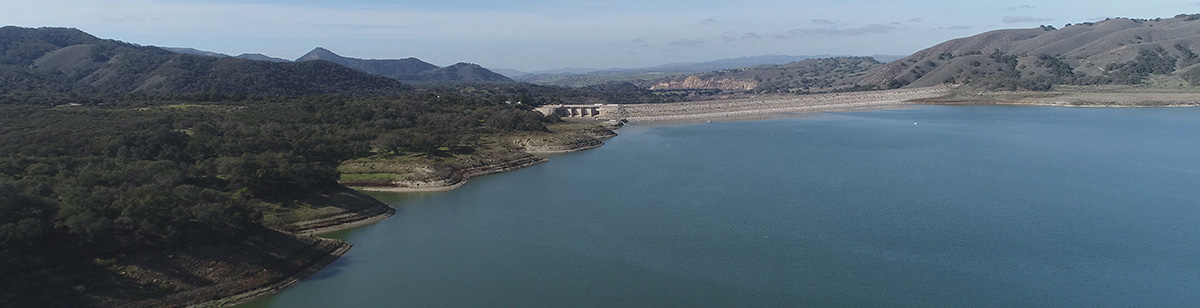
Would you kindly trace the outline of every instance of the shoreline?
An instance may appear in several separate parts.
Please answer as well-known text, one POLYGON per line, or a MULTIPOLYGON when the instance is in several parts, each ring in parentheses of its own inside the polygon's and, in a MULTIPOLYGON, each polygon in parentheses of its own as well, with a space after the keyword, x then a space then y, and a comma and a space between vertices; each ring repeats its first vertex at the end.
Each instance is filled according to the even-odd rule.
MULTIPOLYGON (((383 212, 358 219, 346 221, 341 220, 354 213, 339 215, 294 223, 292 225, 307 225, 316 227, 306 227, 287 231, 276 229, 274 230, 299 238, 309 238, 326 245, 334 245, 333 249, 315 259, 309 258, 309 265, 279 281, 263 286, 240 292, 223 298, 185 305, 183 307, 223 307, 241 304, 278 293, 300 282, 321 270, 345 254, 352 248, 353 244, 341 240, 319 237, 318 235, 372 224, 391 217, 397 210, 389 205, 383 204, 386 208, 383 212)), ((429 187, 367 187, 343 185, 351 189, 370 191, 399 192, 426 192, 447 191, 462 187, 472 177, 505 172, 535 165, 548 161, 548 159, 532 155, 528 157, 466 169, 456 173, 460 178, 448 184, 436 185, 450 180, 434 182, 425 182, 429 187)), ((574 147, 560 151, 527 151, 531 153, 544 154, 567 153, 597 148, 603 145, 602 141, 584 146, 574 147)), ((194 291, 181 293, 158 299, 165 301, 178 297, 184 297, 194 291)), ((210 288, 220 288, 224 286, 219 284, 210 288)))
POLYGON ((1099 87, 1091 88, 1083 86, 1062 86, 1050 91, 984 91, 965 89, 957 90, 942 97, 914 100, 913 104, 938 105, 993 105, 1038 106, 1082 108, 1167 108, 1200 107, 1200 92, 1168 88, 1116 87, 1099 87))
POLYGON ((1002 103, 997 103, 994 105, 1027 106, 1065 107, 1070 108, 1183 108, 1200 107, 1200 103, 1173 103, 1155 104, 1147 103, 1137 104, 1115 103, 1091 103, 1069 102, 1006 102, 1002 103))
MULTIPOLYGON (((389 218, 395 214, 396 209, 388 205, 388 209, 383 213, 373 215, 362 219, 350 221, 322 227, 316 227, 296 230, 294 233, 301 234, 307 233, 312 236, 339 231, 355 228, 361 226, 372 224, 383 220, 389 218)), ((321 221, 335 221, 333 218, 321 221)))
POLYGON ((344 241, 335 239, 307 236, 314 239, 319 243, 324 243, 328 245, 334 245, 333 249, 329 250, 318 258, 310 259, 311 264, 287 276, 280 280, 267 285, 242 292, 223 298, 185 306, 191 308, 226 307, 245 303, 257 299, 275 294, 299 283, 321 270, 347 253, 353 245, 344 241))
POLYGON ((773 115, 830 112, 876 110, 901 108, 915 104, 904 101, 881 101, 877 102, 845 103, 822 105, 773 108, 733 111, 701 113, 630 118, 629 121, 633 123, 660 122, 691 122, 705 120, 724 120, 755 119, 768 117, 773 115))
MULTIPOLYGON (((207 292, 224 289, 230 290, 233 294, 219 298, 195 303, 182 304, 181 307, 226 307, 240 304, 275 294, 301 282, 343 256, 354 246, 350 243, 342 240, 320 237, 316 235, 354 228, 378 222, 391 217, 396 213, 396 208, 371 198, 376 202, 366 209, 269 228, 274 231, 293 238, 312 241, 311 247, 299 253, 297 258, 288 259, 288 262, 298 262, 306 265, 278 280, 265 285, 239 290, 240 280, 217 284, 203 288, 185 291, 145 302, 131 303, 120 307, 146 307, 167 306, 173 301, 186 302, 188 297, 207 292), (283 230, 290 226, 306 226, 288 230, 283 230)), ((349 186, 343 189, 352 190, 349 186)))
POLYGON ((415 181, 393 182, 389 185, 357 185, 350 183, 342 184, 350 188, 365 191, 390 192, 436 192, 453 190, 463 186, 473 177, 510 171, 543 163, 549 161, 546 158, 530 155, 520 158, 456 171, 450 178, 433 181, 415 181))
POLYGON ((654 104, 622 105, 621 117, 630 122, 658 122, 750 117, 776 114, 842 111, 869 109, 896 108, 914 104, 913 101, 933 99, 943 97, 952 93, 954 86, 936 86, 923 88, 857 92, 777 96, 757 98, 654 104))

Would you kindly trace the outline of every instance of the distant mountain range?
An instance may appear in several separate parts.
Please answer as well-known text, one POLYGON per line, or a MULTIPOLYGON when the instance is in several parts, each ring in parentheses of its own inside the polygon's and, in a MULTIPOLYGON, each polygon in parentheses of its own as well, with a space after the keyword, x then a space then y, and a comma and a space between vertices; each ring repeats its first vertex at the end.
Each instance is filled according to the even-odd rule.
MULTIPOLYGON (((978 88, 1021 90, 1046 90, 1056 85, 1137 84, 1200 85, 1200 14, 1148 19, 1119 18, 1069 25, 1061 29, 1049 26, 1027 29, 997 30, 941 43, 898 60, 885 63, 890 57, 761 56, 692 63, 675 63, 646 68, 594 70, 586 69, 566 69, 517 76, 519 81, 566 86, 603 85, 608 88, 627 88, 631 86, 668 91, 693 88, 758 93, 794 93, 916 87, 950 83, 965 84, 978 88)), ((243 54, 236 57, 186 48, 159 48, 97 38, 80 30, 65 28, 25 28, 9 26, 0 28, 0 93, 30 93, 30 97, 67 96, 74 92, 187 94, 262 95, 300 95, 320 93, 385 93, 409 89, 404 83, 506 83, 514 80, 475 64, 463 63, 441 67, 413 58, 378 60, 344 57, 323 48, 316 48, 293 62, 257 54, 243 54)))
POLYGON ((78 94, 155 95, 169 97, 181 95, 300 95, 330 93, 360 94, 393 93, 410 89, 398 81, 365 73, 324 61, 278 63, 226 57, 201 56, 175 53, 157 47, 136 45, 113 40, 100 39, 77 29, 65 28, 26 28, 8 26, 0 28, 0 94, 25 93, 30 99, 78 94))
POLYGON ((439 67, 412 57, 401 59, 360 59, 341 56, 327 49, 318 47, 297 59, 297 62, 317 60, 325 60, 368 73, 384 76, 407 82, 452 82, 477 83, 514 82, 509 78, 493 72, 476 64, 466 63, 460 63, 445 67, 439 67))
MULTIPOLYGON (((414 57, 399 59, 361 59, 342 56, 322 47, 317 47, 294 61, 325 60, 361 71, 412 83, 488 83, 521 81, 535 84, 580 87, 615 82, 632 82, 638 84, 647 84, 655 81, 693 74, 733 69, 787 64, 812 59, 837 58, 833 55, 794 56, 784 55, 771 55, 731 58, 699 62, 680 62, 640 68, 566 68, 529 72, 510 69, 488 69, 475 64, 461 63, 445 67, 438 67, 414 57)), ((225 54, 188 48, 162 48, 176 53, 216 57, 232 57, 225 54)), ((278 62, 288 62, 289 60, 271 57, 260 54, 243 54, 235 57, 252 60, 278 62)), ((885 63, 906 57, 894 55, 873 55, 874 61, 885 63)), ((739 86, 723 86, 731 89, 739 86)))
MULTIPOLYGON (((324 60, 367 73, 383 76, 410 83, 507 83, 515 81, 505 76, 495 73, 476 64, 466 63, 460 63, 445 67, 439 67, 416 58, 390 59, 360 59, 342 56, 322 47, 317 47, 294 61, 279 58, 275 58, 260 54, 243 54, 235 57, 250 60, 274 62, 300 62, 318 60, 324 60)), ((213 57, 232 57, 225 54, 188 48, 159 47, 175 53, 213 57)))
POLYGON ((272 57, 256 53, 246 53, 236 56, 231 56, 226 54, 189 48, 171 47, 159 47, 159 48, 176 53, 194 55, 214 57, 232 57, 259 61, 278 62, 293 62, 290 60, 272 57))

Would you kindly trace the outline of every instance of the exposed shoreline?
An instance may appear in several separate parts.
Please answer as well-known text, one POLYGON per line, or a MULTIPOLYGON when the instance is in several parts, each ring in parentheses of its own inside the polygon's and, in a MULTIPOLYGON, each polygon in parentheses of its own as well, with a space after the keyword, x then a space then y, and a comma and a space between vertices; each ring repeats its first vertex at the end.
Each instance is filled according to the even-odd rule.
POLYGON ((1096 103, 1074 102, 1007 102, 1003 103, 997 103, 997 105, 1030 106, 1064 107, 1075 108, 1179 108, 1200 107, 1200 103, 1143 103, 1139 104, 1121 103, 1096 103))
POLYGON ((545 158, 531 155, 525 157, 456 171, 450 178, 432 181, 413 181, 393 182, 387 185, 356 185, 351 183, 345 184, 349 187, 360 190, 367 191, 392 192, 428 192, 449 191, 463 186, 473 177, 509 171, 540 164, 549 161, 545 158))
POLYGON ((730 118, 742 118, 775 114, 823 112, 889 108, 901 107, 913 104, 912 101, 942 97, 952 93, 953 86, 937 86, 924 88, 821 94, 774 96, 758 98, 655 104, 623 105, 621 114, 617 115, 630 122, 662 122, 730 118))
MULTIPOLYGON (((310 265, 279 280, 268 285, 248 290, 223 298, 185 306, 189 307, 226 307, 240 304, 263 297, 275 294, 300 282, 319 271, 341 257, 352 248, 352 244, 341 240, 317 237, 313 237, 317 242, 313 258, 308 259, 310 265), (327 246, 332 248, 320 249, 327 246)), ((358 226, 363 224, 355 224, 358 226)))
POLYGON ((348 252, 354 246, 346 241, 315 236, 320 234, 353 228, 381 221, 394 215, 397 209, 347 188, 340 188, 321 193, 327 198, 342 202, 356 203, 342 212, 319 218, 296 222, 271 228, 281 236, 309 243, 308 247, 287 258, 285 262, 304 265, 282 277, 264 285, 248 286, 246 281, 236 279, 172 294, 167 296, 124 304, 118 307, 224 307, 240 304, 277 293, 300 282, 324 268, 348 252), (212 295, 222 293, 231 294, 213 299, 212 295), (347 194, 355 199, 346 200, 347 196, 338 194, 347 194))
MULTIPOLYGON (((287 231, 294 236, 310 238, 318 242, 313 248, 321 250, 314 254, 314 258, 300 261, 311 264, 281 280, 267 285, 243 291, 238 291, 234 294, 223 298, 186 305, 186 307, 222 307, 240 304, 277 293, 302 281, 342 256, 352 248, 352 244, 341 240, 317 237, 315 235, 348 229, 375 223, 393 216, 396 210, 390 206, 383 205, 387 208, 380 213, 368 216, 361 216, 351 220, 346 220, 347 214, 328 217, 295 223, 290 225, 309 226, 287 231), (319 247, 332 247, 323 249, 319 247)), ((425 186, 413 187, 349 187, 356 189, 370 191, 405 192, 419 192, 448 191, 465 185, 471 177, 504 172, 535 165, 548 161, 544 157, 532 156, 473 168, 456 172, 454 179, 431 182, 423 182, 425 186)), ((528 152, 541 154, 566 153, 575 152, 600 147, 604 143, 598 142, 560 150, 537 150, 528 152)), ((135 303, 130 307, 149 306, 167 301, 182 300, 195 291, 176 294, 163 298, 157 299, 152 303, 135 303)), ((210 288, 219 289, 227 286, 215 285, 210 288)))
POLYGON ((1200 92, 1192 89, 1140 87, 1129 86, 1117 87, 1060 86, 1051 91, 1040 92, 1030 91, 995 91, 957 90, 942 97, 914 100, 914 104, 941 105, 1001 105, 1085 108, 1161 108, 1194 107, 1200 106, 1200 92))
POLYGON ((768 96, 757 98, 654 104, 622 105, 620 113, 610 116, 633 122, 678 122, 704 120, 724 120, 750 119, 779 114, 888 109, 920 105, 1008 105, 1088 108, 1155 108, 1200 107, 1200 92, 1181 92, 1169 89, 1157 89, 1119 88, 1111 89, 1067 88, 1057 91, 1038 92, 1030 91, 989 91, 977 92, 971 89, 947 85, 922 88, 859 92, 780 96, 768 96))

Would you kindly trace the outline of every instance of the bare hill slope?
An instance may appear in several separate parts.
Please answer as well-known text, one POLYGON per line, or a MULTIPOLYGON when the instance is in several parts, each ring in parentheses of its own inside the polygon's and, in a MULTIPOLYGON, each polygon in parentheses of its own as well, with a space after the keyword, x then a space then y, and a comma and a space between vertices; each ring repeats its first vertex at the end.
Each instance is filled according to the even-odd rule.
POLYGON ((1056 84, 1133 84, 1142 82, 1151 75, 1159 75, 1195 83, 1200 82, 1200 71, 1196 71, 1193 66, 1200 61, 1195 51, 1200 49, 1200 15, 1179 15, 1173 18, 1148 20, 1120 18, 1072 25, 1059 29, 1050 26, 1028 29, 998 30, 948 41, 920 51, 906 58, 890 63, 858 80, 858 85, 891 88, 904 86, 919 87, 945 83, 971 83, 986 87, 1018 89, 1044 89, 1056 84))

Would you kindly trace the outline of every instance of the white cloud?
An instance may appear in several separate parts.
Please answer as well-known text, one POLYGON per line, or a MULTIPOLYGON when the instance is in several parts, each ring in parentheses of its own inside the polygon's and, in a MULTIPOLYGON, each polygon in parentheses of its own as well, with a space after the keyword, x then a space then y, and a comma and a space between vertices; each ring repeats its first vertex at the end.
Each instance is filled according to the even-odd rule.
POLYGON ((900 29, 895 25, 870 24, 864 27, 852 28, 826 27, 818 28, 802 28, 790 30, 782 34, 779 34, 774 37, 781 39, 789 39, 802 36, 818 35, 831 36, 858 36, 866 34, 881 33, 886 33, 895 31, 900 29))
POLYGON ((1052 19, 1037 18, 1029 16, 1006 16, 1001 20, 1005 23, 1022 23, 1039 22, 1043 22, 1052 21, 1052 19))
POLYGON ((975 26, 965 25, 955 25, 953 26, 946 26, 934 28, 932 29, 933 31, 952 30, 962 30, 973 29, 974 27, 975 26))
POLYGON ((678 40, 667 43, 667 47, 697 47, 703 45, 708 42, 704 40, 696 39, 684 39, 682 40, 678 40))
POLYGON ((979 7, 979 10, 953 9, 951 14, 929 15, 929 7, 897 2, 823 2, 768 0, 725 1, 685 6, 667 2, 622 0, 591 0, 569 1, 517 0, 462 6, 466 2, 349 0, 334 3, 326 1, 230 0, 211 1, 195 0, 0 0, 0 23, 27 27, 50 26, 75 27, 95 35, 147 45, 191 47, 231 54, 258 52, 291 59, 319 45, 350 56, 365 58, 416 57, 439 65, 465 61, 530 70, 575 66, 586 67, 653 65, 679 61, 697 61, 771 53, 784 54, 895 54, 911 52, 949 39, 944 31, 959 25, 977 24, 973 30, 985 31, 1010 25, 1000 22, 1007 12, 1012 23, 1048 21, 1029 14, 1039 10, 1055 12, 1054 19, 1080 20, 1088 16, 1119 14, 1144 18, 1171 16, 1153 16, 1166 4, 1165 0, 1102 3, 1078 1, 1038 3, 1035 10, 1024 9, 1021 2, 1006 4, 969 0, 953 7, 979 7), (707 39, 700 49, 675 46, 670 53, 659 49, 680 38, 707 39), (798 44, 794 41, 760 39, 767 37, 794 39, 815 38, 810 43, 798 44), (629 48, 639 51, 639 57, 622 58, 629 48), (978 21, 993 20, 996 26, 978 21), (1005 11, 1009 6, 1023 11, 1005 11), (910 27, 921 21, 919 29, 910 27), (646 42, 631 42, 636 37, 646 42))

